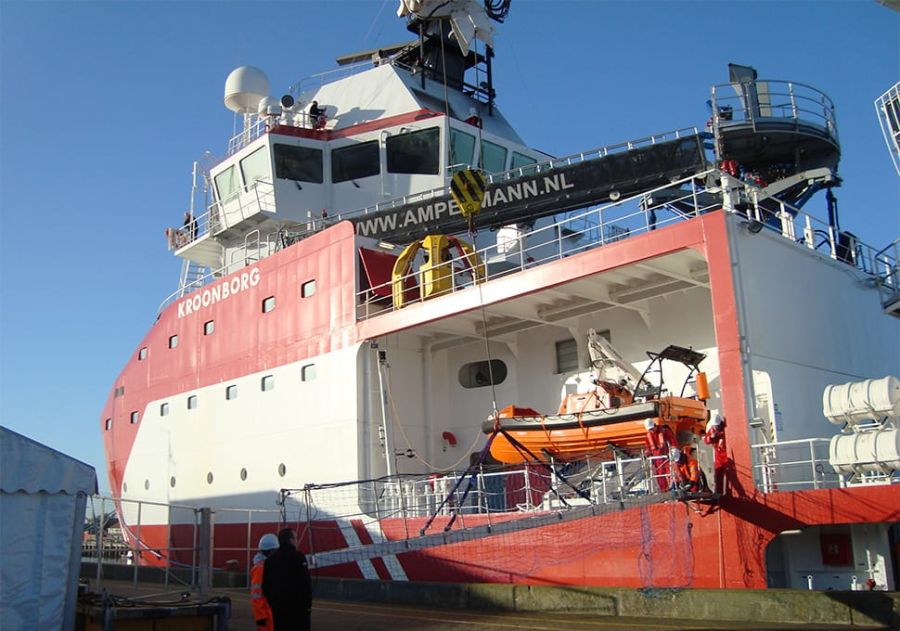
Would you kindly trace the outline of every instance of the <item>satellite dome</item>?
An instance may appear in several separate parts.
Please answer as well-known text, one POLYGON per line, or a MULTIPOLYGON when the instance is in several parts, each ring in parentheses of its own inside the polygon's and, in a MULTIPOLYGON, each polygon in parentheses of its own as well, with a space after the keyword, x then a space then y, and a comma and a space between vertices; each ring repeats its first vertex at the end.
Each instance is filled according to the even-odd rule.
POLYGON ((269 80, 263 71, 253 66, 241 66, 232 71, 226 79, 224 95, 224 104, 230 110, 237 113, 256 113, 260 100, 269 95, 269 80))

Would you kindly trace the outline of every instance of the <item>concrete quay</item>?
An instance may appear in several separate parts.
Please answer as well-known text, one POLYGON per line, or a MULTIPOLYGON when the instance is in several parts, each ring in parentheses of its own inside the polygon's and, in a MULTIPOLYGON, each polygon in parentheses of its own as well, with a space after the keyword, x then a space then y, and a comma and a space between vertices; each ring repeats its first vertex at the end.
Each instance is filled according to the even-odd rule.
MULTIPOLYGON (((772 628, 873 628, 900 631, 900 592, 836 591, 814 591, 779 589, 753 590, 689 589, 634 589, 579 586, 539 586, 506 584, 402 582, 314 577, 314 597, 318 608, 340 607, 343 602, 349 607, 415 608, 442 612, 446 615, 480 612, 492 616, 558 615, 566 618, 575 615, 581 618, 628 621, 631 628, 645 620, 647 627, 689 628, 678 625, 678 621, 717 623, 717 628, 751 629, 772 628)), ((158 568, 103 564, 102 582, 126 591, 158 590, 165 574, 158 568)), ((228 594, 237 607, 247 594, 245 573, 218 572, 213 574, 211 595, 228 594)), ((93 589, 97 589, 95 563, 84 563, 81 576, 91 581, 93 589)), ((167 589, 181 591, 187 589, 172 577, 167 589)))

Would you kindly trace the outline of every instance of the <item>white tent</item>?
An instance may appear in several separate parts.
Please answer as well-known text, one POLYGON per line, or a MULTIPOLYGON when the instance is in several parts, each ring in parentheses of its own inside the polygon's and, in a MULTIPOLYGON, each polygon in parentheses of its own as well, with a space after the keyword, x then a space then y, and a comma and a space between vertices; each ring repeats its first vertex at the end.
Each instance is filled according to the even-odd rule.
POLYGON ((39 629, 74 629, 78 582, 87 495, 98 492, 95 468, 0 426, 0 613, 0 631, 13 631, 39 629))

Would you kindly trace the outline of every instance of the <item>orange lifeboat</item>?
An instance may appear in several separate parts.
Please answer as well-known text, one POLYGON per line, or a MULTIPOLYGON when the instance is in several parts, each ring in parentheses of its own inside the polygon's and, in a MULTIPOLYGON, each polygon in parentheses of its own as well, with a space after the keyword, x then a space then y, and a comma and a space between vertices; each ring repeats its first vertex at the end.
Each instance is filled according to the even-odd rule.
POLYGON ((484 422, 482 428, 485 433, 499 432, 494 438, 490 450, 492 457, 506 464, 521 464, 531 459, 526 452, 517 447, 509 440, 510 436, 538 458, 547 461, 550 457, 567 460, 601 452, 612 446, 627 449, 639 449, 645 447, 645 421, 652 418, 655 424, 666 424, 679 438, 679 444, 688 444, 694 436, 702 435, 707 421, 707 409, 702 401, 677 397, 664 397, 655 400, 632 404, 613 409, 591 410, 573 414, 541 415, 532 409, 509 406, 500 411, 498 417, 484 422))
MULTIPOLYGON (((617 382, 598 378, 592 379, 597 388, 592 392, 573 394, 565 396, 556 415, 543 415, 530 408, 508 406, 482 424, 482 431, 492 436, 490 454, 499 461, 508 464, 519 464, 537 459, 543 461, 576 459, 590 454, 611 457, 612 448, 638 450, 645 446, 648 419, 655 425, 666 425, 674 434, 679 446, 690 444, 696 436, 703 435, 709 414, 705 401, 710 395, 706 375, 699 371, 699 364, 706 356, 692 349, 671 345, 658 353, 647 353, 651 361, 633 389, 627 387, 627 377, 617 382), (659 396, 664 390, 662 365, 664 360, 672 360, 684 365, 690 370, 681 391, 683 395, 690 378, 696 373, 695 397, 673 396, 659 396), (655 367, 660 376, 658 386, 650 385, 645 377, 655 367)), ((612 363, 627 375, 633 370, 610 344, 597 338, 592 329, 589 334, 593 364, 612 363)))

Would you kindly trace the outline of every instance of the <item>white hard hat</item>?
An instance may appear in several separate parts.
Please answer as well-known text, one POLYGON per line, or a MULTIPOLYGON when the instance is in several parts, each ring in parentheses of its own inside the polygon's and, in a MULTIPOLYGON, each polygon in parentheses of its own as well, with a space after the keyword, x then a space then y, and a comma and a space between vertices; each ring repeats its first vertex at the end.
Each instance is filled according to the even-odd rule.
POLYGON ((259 541, 258 547, 260 551, 265 551, 274 550, 279 548, 279 541, 275 534, 267 533, 262 536, 259 541))
POLYGON ((655 426, 654 420, 651 418, 647 418, 649 419, 645 419, 644 423, 645 429, 649 431, 650 430, 654 428, 655 426))
POLYGON ((679 460, 682 454, 681 450, 676 447, 672 447, 669 454, 671 460, 675 461, 679 460))
POLYGON ((708 433, 714 428, 721 427, 723 420, 721 416, 717 414, 708 421, 704 430, 708 433))

